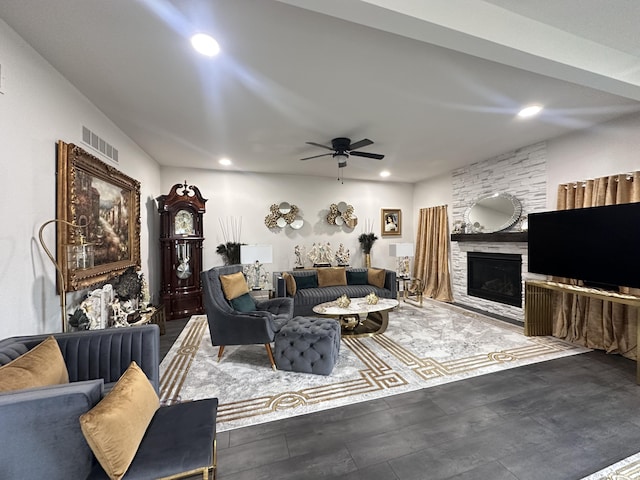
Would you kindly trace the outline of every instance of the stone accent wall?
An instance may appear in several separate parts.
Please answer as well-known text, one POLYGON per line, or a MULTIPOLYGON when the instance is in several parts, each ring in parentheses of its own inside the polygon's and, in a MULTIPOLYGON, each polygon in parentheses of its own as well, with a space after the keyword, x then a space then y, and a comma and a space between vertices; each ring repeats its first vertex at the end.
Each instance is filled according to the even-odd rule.
MULTIPOLYGON (((522 215, 546 210, 546 142, 541 142, 493 158, 463 167, 452 172, 453 200, 451 221, 463 220, 464 212, 474 200, 491 193, 500 192, 512 194, 522 203, 522 215)), ((528 266, 527 243, 484 242, 451 242, 452 282, 454 302, 524 322, 524 309, 467 295, 467 264, 466 251, 482 252, 492 252, 521 254, 523 278, 527 276, 528 266)), ((517 224, 507 230, 518 230, 517 224)), ((524 285, 522 289, 524 296, 524 285)))

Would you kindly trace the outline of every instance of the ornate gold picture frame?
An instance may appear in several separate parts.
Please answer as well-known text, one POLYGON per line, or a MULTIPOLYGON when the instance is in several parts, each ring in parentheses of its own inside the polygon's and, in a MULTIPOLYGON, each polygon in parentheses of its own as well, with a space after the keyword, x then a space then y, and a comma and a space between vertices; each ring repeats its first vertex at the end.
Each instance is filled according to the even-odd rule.
POLYGON ((130 267, 140 268, 140 183, 111 166, 106 164, 76 145, 57 141, 57 191, 56 218, 87 228, 78 229, 62 224, 57 224, 56 247, 58 262, 62 269, 67 291, 81 290, 110 279, 120 274, 130 267), (65 245, 80 243, 79 234, 86 234, 86 241, 94 245, 95 259, 93 267, 80 270, 71 270, 67 268, 65 245))
POLYGON ((401 236, 402 232, 402 213, 400 209, 381 209, 381 236, 401 236))

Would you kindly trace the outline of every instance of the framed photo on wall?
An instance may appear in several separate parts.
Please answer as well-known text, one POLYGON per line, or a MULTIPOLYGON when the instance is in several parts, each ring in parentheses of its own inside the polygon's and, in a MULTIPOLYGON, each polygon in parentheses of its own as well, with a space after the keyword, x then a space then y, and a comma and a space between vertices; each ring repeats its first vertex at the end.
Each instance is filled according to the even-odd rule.
POLYGON ((381 236, 401 236, 402 230, 402 213, 400 209, 381 209, 381 236))
MULTIPOLYGON (((94 267, 78 270, 69 270, 65 262, 61 263, 67 291, 81 290, 119 275, 130 267, 140 268, 140 183, 111 166, 106 164, 76 145, 58 141, 57 146, 57 193, 56 218, 82 226, 86 226, 85 241, 94 245, 95 258, 94 267)), ((80 229, 61 225, 57 227, 56 244, 57 259, 63 259, 65 254, 65 245, 79 243, 80 229)))

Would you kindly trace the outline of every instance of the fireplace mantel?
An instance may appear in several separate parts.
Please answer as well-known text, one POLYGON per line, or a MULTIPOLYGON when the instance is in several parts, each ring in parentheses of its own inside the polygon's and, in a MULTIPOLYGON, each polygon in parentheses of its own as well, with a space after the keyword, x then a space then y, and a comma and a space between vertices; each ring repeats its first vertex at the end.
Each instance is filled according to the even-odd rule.
POLYGON ((485 233, 461 234, 451 234, 451 241, 460 242, 522 242, 526 243, 528 240, 528 232, 507 232, 485 233))

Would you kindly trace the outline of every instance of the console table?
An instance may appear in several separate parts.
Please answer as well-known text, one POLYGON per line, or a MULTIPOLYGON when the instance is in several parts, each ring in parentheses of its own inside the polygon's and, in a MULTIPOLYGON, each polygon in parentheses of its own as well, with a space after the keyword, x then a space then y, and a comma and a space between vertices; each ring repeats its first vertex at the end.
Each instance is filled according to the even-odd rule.
POLYGON ((531 280, 525 282, 525 316, 524 335, 532 336, 552 335, 553 328, 552 307, 552 291, 557 291, 631 306, 637 308, 637 364, 636 383, 640 384, 640 357, 638 353, 640 346, 640 297, 616 292, 611 292, 587 287, 565 284, 557 282, 531 280))

